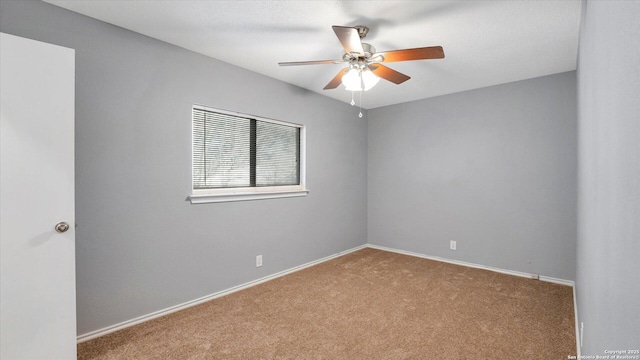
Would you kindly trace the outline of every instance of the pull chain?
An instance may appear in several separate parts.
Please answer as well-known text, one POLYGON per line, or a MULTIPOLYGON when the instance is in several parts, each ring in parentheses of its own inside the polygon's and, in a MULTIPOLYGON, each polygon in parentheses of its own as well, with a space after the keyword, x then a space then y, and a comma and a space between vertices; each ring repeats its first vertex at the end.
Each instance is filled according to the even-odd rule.
POLYGON ((354 93, 355 92, 351 91, 352 97, 350 104, 352 106, 356 105, 355 104, 354 97, 354 93))
POLYGON ((360 111, 358 116, 360 117, 358 118, 362 118, 363 116, 361 109, 362 111, 362 92, 363 92, 361 89, 359 96, 360 97, 359 102, 360 111))

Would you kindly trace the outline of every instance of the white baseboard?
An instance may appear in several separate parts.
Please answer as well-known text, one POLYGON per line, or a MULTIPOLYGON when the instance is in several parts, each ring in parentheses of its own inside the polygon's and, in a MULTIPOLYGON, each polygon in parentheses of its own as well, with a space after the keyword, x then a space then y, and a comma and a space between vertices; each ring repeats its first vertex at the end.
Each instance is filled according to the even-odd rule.
POLYGON ((422 254, 409 251, 402 250, 371 244, 367 244, 367 247, 412 256, 458 265, 474 268, 482 269, 505 274, 528 278, 536 279, 547 282, 574 287, 574 281, 528 273, 482 265, 456 260, 422 254))
POLYGON ((129 327, 194 306, 253 286, 290 274, 295 272, 362 249, 367 247, 366 244, 347 250, 313 261, 276 273, 224 290, 193 300, 167 308, 145 315, 113 325, 77 336, 77 342, 80 343, 129 327))

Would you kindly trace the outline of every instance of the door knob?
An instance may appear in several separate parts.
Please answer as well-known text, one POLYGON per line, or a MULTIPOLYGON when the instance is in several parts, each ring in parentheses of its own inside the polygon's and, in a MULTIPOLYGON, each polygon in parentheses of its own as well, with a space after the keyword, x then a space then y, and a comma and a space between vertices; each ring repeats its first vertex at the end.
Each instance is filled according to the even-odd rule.
POLYGON ((68 223, 64 222, 60 222, 56 224, 54 228, 58 233, 62 233, 66 232, 69 228, 69 227, 68 223))

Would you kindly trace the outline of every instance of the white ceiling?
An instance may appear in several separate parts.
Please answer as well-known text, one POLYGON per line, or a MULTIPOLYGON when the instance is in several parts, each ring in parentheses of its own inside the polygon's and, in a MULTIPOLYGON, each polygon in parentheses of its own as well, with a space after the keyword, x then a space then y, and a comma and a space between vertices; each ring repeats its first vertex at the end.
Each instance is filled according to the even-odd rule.
POLYGON ((371 29, 365 41, 380 51, 441 45, 444 49, 445 59, 388 63, 389 67, 411 76, 410 80, 400 85, 381 80, 376 87, 362 94, 363 108, 373 108, 562 72, 576 69, 581 4, 580 0, 414 1, 289 1, 277 0, 257 1, 137 0, 133 1, 113 0, 44 0, 51 3, 241 67, 346 102, 351 102, 351 94, 342 87, 332 90, 321 90, 344 65, 337 64, 280 67, 277 62, 336 59, 342 58, 342 48, 331 27, 335 25, 347 26, 364 25, 371 29))

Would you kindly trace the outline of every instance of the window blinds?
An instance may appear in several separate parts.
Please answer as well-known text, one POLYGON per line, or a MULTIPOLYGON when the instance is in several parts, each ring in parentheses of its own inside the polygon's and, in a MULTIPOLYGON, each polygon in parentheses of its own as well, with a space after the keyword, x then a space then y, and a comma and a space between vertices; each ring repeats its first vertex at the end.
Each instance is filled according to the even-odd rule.
POLYGON ((296 126, 289 126, 279 123, 264 121, 236 115, 225 114, 193 107, 193 189, 204 189, 298 185, 300 181, 300 128, 296 126))
POLYGON ((295 185, 299 185, 299 165, 300 141, 299 128, 266 122, 256 120, 256 186, 272 186, 295 185))

